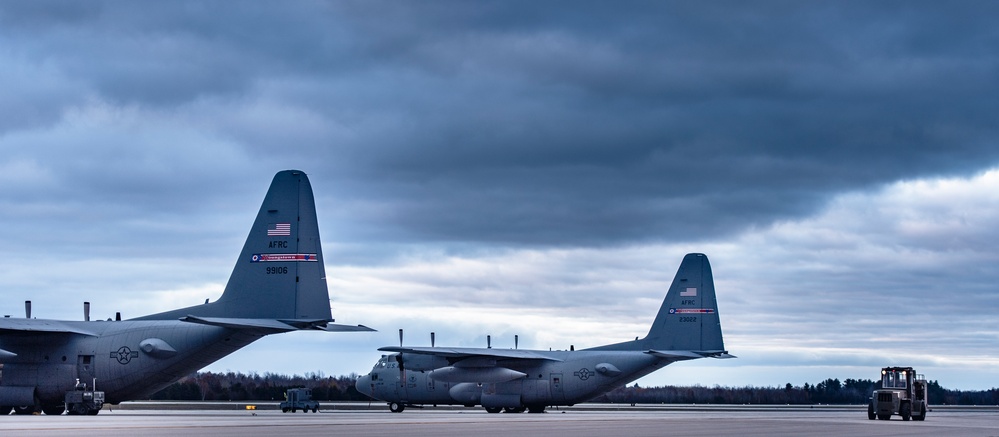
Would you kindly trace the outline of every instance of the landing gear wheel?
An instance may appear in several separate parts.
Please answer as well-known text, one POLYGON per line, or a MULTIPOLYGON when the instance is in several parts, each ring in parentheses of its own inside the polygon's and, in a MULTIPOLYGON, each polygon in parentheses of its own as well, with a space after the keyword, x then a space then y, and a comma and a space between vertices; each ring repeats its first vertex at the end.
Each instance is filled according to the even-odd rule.
POLYGON ((91 409, 84 405, 80 404, 70 404, 66 412, 67 415, 97 415, 99 409, 91 409))
POLYGON ((286 407, 281 409, 282 411, 282 413, 285 413, 289 412, 289 408, 286 407))
POLYGON ((484 407, 487 413, 494 414, 498 413, 502 411, 502 408, 500 407, 484 407))
POLYGON ((0 415, 5 415, 3 416, 9 415, 13 408, 12 406, 0 406, 0 415))
POLYGON ((48 416, 53 416, 62 415, 65 409, 64 405, 60 405, 58 406, 42 407, 41 409, 44 414, 48 416))
POLYGON ((529 413, 537 414, 538 413, 544 413, 546 407, 543 405, 539 406, 535 405, 530 405, 532 406, 527 406, 527 409, 529 413))
POLYGON ((870 420, 875 420, 876 416, 874 409, 873 403, 872 403, 868 405, 867 413, 869 421, 870 420))
POLYGON ((909 421, 911 418, 911 404, 905 403, 900 406, 899 411, 900 416, 901 416, 903 421, 909 421))
POLYGON ((505 407, 504 410, 505 413, 522 413, 526 411, 526 407, 522 406, 518 407, 512 407, 514 408, 509 407, 505 407))
POLYGON ((392 402, 394 403, 389 403, 389 408, 391 412, 396 413, 401 413, 405 408, 404 404, 392 402))
POLYGON ((14 409, 14 413, 18 415, 30 415, 36 413, 36 408, 33 406, 15 406, 14 409))

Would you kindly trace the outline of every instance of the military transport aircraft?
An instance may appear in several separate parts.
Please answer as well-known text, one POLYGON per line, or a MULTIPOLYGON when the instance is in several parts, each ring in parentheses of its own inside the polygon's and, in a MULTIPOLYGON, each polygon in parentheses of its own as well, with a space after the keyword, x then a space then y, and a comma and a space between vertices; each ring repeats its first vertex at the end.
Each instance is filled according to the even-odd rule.
POLYGON ((402 412, 406 406, 441 404, 481 405, 489 412, 544 412, 546 406, 569 405, 585 401, 635 380, 676 361, 704 358, 733 358, 724 347, 712 275, 708 259, 704 254, 688 254, 684 258, 650 330, 645 338, 581 350, 557 351, 480 348, 422 347, 402 347, 400 334, 400 347, 383 347, 378 350, 396 353, 382 356, 370 373, 359 378, 355 384, 358 391, 376 399, 388 402, 391 412, 402 412))
MULTIPOLYGON (((62 414, 66 392, 75 390, 78 381, 104 392, 106 402, 113 403, 145 397, 266 335, 301 330, 344 331, 372 331, 363 325, 351 326, 333 324, 312 188, 305 172, 290 170, 276 173, 222 295, 217 301, 122 321, 89 321, 89 308, 85 304, 84 321, 0 318, 0 361, 3 365, 0 383, 0 414, 43 412, 47 415, 62 414)), ((98 409, 70 410, 70 414, 97 414, 98 409)))

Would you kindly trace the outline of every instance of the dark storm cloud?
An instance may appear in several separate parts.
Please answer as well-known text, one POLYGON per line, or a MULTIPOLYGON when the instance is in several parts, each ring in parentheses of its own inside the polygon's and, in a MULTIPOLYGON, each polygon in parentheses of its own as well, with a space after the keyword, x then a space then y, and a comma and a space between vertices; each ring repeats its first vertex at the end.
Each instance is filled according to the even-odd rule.
MULTIPOLYGON (((335 188, 334 201, 348 206, 359 235, 416 241, 561 245, 603 245, 647 240, 703 240, 813 212, 835 193, 874 186, 902 178, 972 172, 996 164, 997 67, 992 3, 924 4, 912 2, 866 3, 603 3, 429 2, 419 3, 322 2, 233 4, 221 2, 4 4, 0 39, 19 43, 7 55, 48 69, 85 89, 48 104, 84 105, 87 94, 114 104, 168 112, 198 112, 213 138, 236 143, 246 158, 306 169, 319 182, 335 188)), ((167 186, 168 174, 142 175, 153 186, 167 186)), ((34 109, 57 120, 58 108, 34 109)), ((20 96, 26 107, 39 93, 20 96)))

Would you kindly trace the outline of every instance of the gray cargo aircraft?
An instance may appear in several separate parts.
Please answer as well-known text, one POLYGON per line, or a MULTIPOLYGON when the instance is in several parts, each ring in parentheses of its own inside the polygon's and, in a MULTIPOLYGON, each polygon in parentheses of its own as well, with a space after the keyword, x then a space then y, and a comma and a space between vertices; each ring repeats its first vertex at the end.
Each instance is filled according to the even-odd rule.
POLYGON ((479 348, 409 347, 401 347, 383 347, 378 350, 395 353, 382 356, 370 373, 359 378, 355 384, 358 391, 378 400, 387 401, 392 412, 402 412, 406 407, 430 404, 482 406, 489 412, 543 412, 547 406, 571 405, 588 400, 637 379, 674 362, 702 358, 733 358, 724 347, 712 275, 708 259, 704 254, 688 254, 684 258, 650 330, 645 338, 581 350, 557 351, 479 348))
MULTIPOLYGON (((0 362, 2 366, 0 385, 0 414, 43 412, 47 415, 62 414, 66 393, 75 390, 79 381, 104 392, 107 403, 143 398, 192 373, 269 334, 303 330, 340 331, 372 331, 363 325, 351 326, 333 324, 312 188, 305 172, 290 170, 276 173, 222 295, 217 301, 122 321, 89 321, 89 306, 84 304, 84 321, 43 320, 30 318, 30 305, 26 305, 26 318, 0 318, 0 362)), ((97 414, 97 409, 71 410, 70 414, 97 414)))

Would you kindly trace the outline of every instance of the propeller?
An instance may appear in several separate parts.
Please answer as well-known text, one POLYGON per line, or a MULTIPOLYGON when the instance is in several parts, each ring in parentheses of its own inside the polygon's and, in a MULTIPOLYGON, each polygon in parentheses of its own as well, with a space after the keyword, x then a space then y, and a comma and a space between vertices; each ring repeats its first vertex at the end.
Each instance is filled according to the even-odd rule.
POLYGON ((515 335, 515 349, 519 349, 519 335, 515 335))
MULTIPOLYGON (((400 353, 396 354, 395 358, 399 365, 398 367, 400 372, 400 380, 405 384, 403 355, 400 351, 400 353)), ((401 327, 399 330, 399 342, 401 348, 403 344, 403 330, 401 327)))
POLYGON ((431 342, 431 347, 434 347, 435 345, 435 332, 431 332, 430 334, 431 342))

